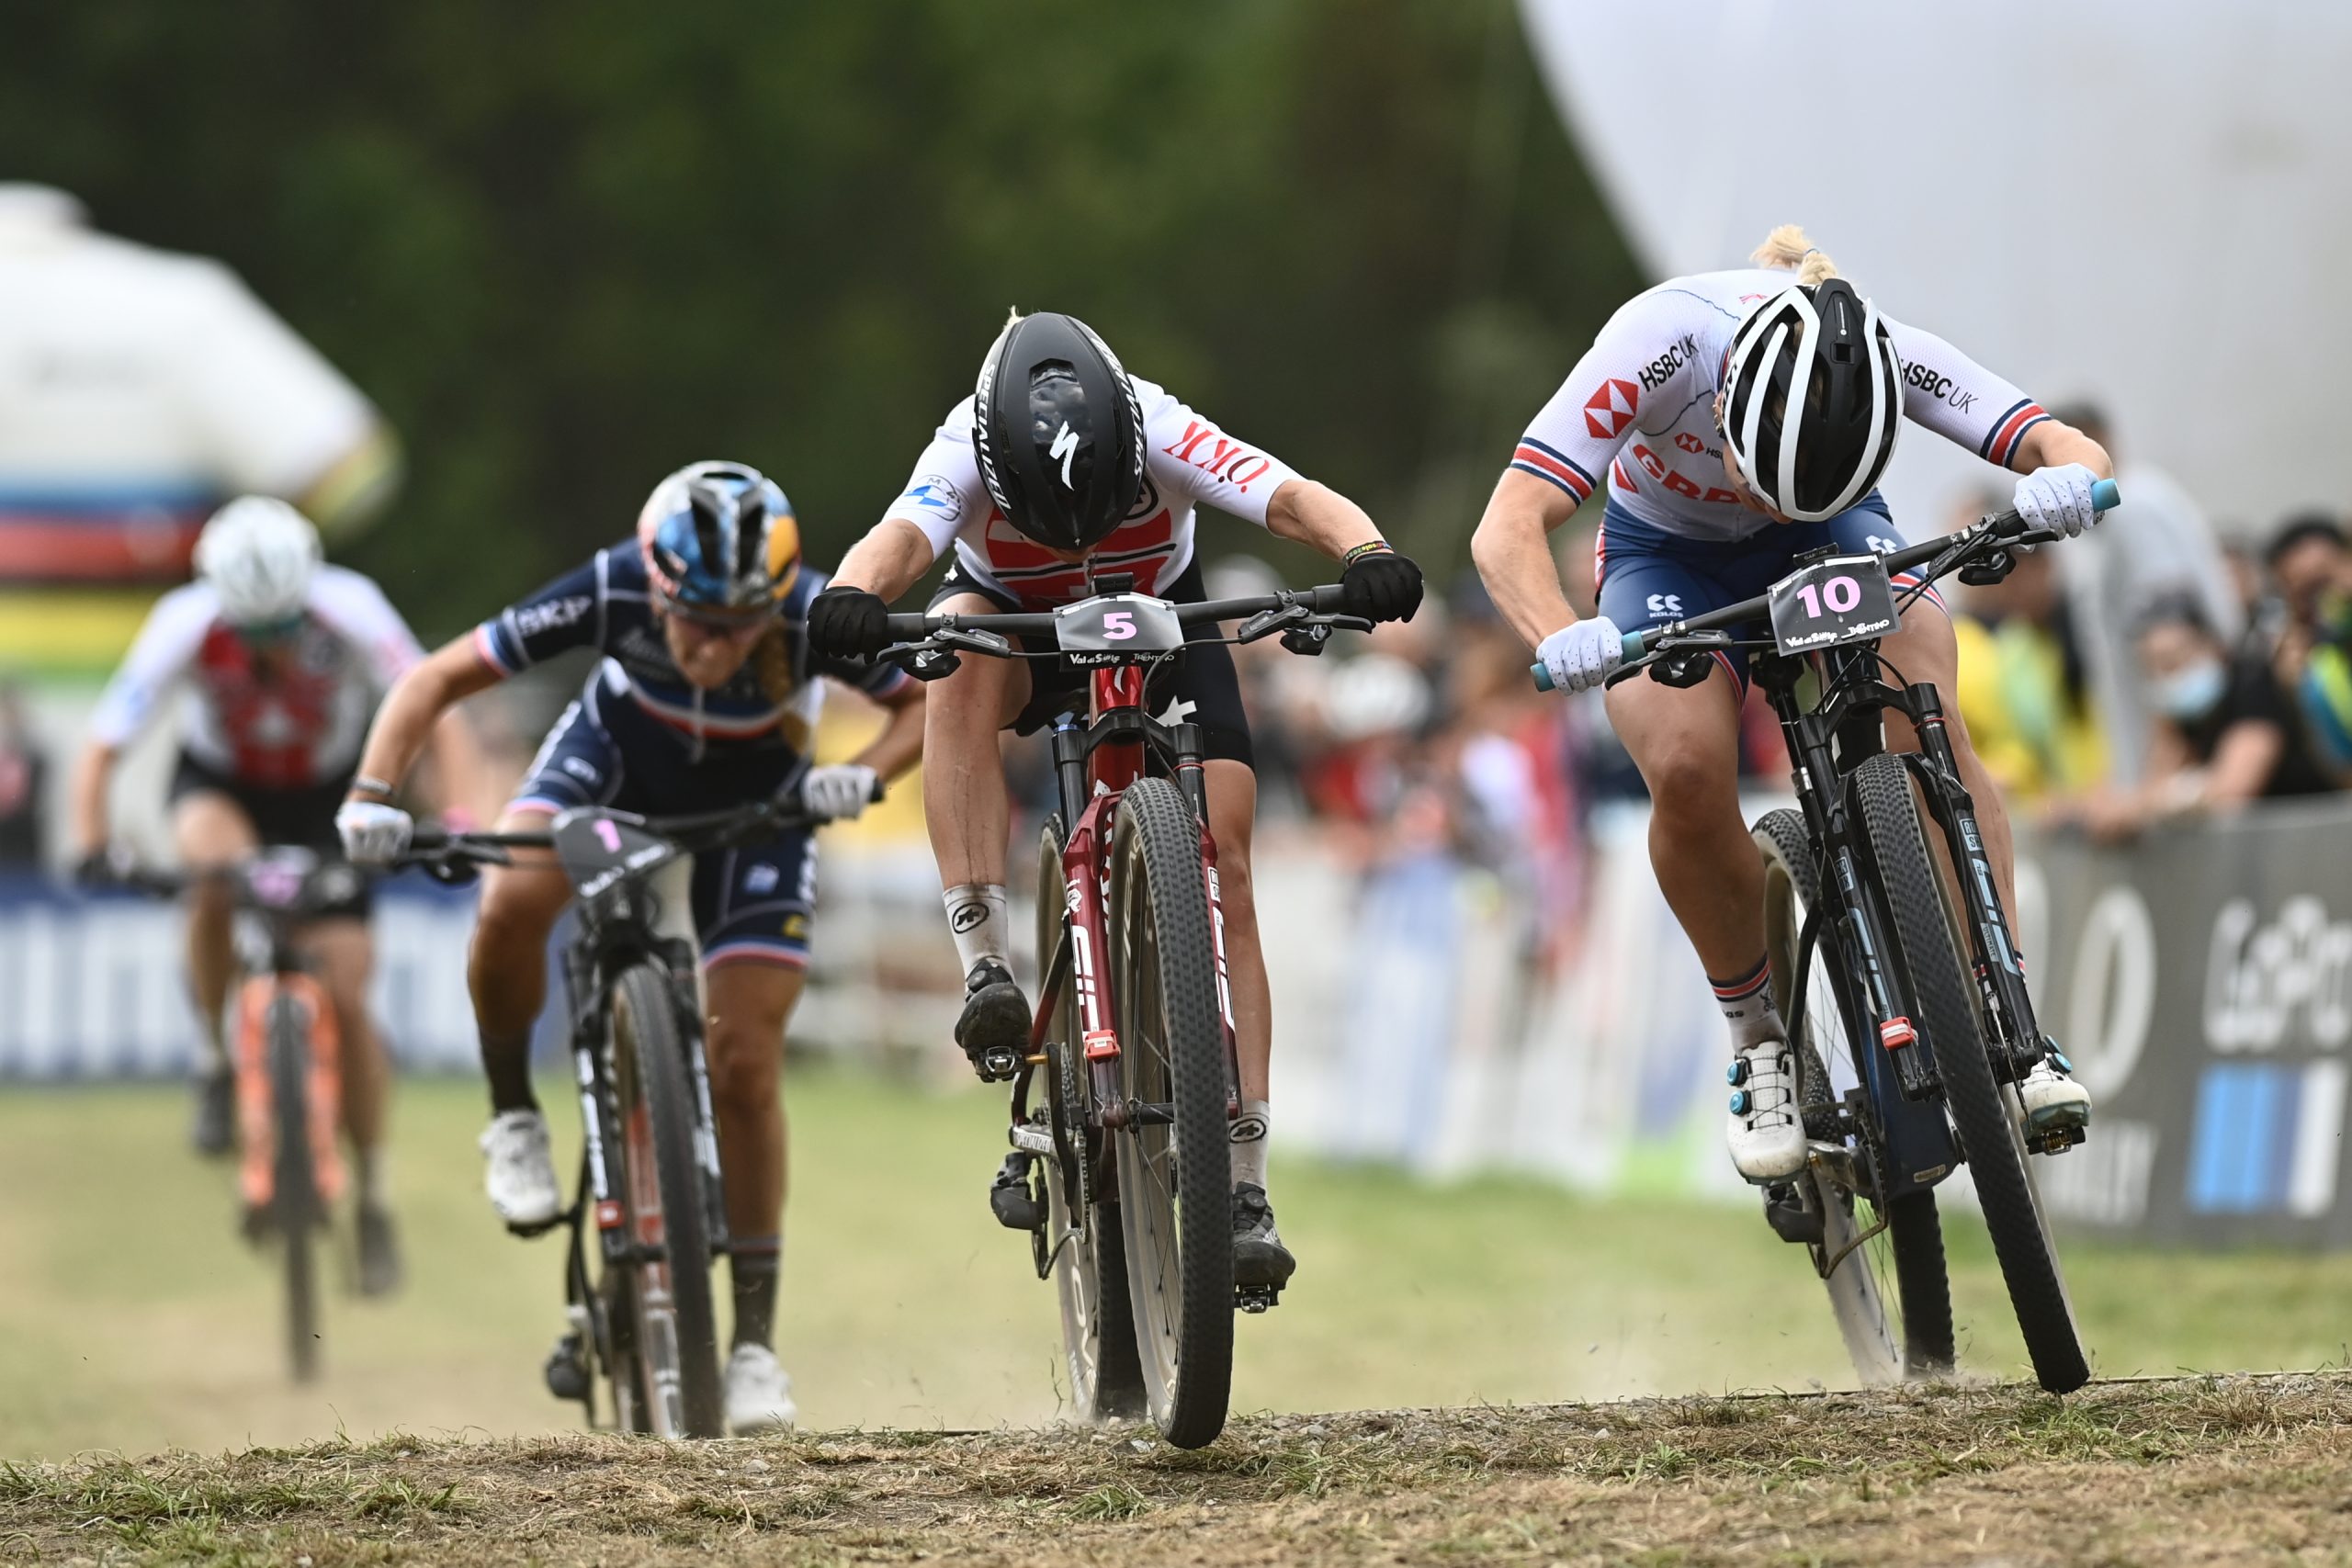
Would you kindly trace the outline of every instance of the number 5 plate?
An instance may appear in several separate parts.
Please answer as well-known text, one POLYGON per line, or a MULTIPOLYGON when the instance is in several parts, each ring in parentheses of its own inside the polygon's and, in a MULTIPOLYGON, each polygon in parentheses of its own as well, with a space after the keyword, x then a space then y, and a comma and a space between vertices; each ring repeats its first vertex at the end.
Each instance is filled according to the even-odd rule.
POLYGON ((1883 561, 1874 554, 1833 557, 1814 563, 1773 585, 1769 593, 1771 627, 1778 649, 1784 654, 1799 654, 1892 635, 1900 622, 1891 582, 1883 561))
POLYGON ((1140 593, 1103 595, 1056 610, 1057 644, 1072 663, 1082 666, 1114 664, 1133 654, 1170 652, 1184 647, 1183 630, 1171 603, 1140 593))

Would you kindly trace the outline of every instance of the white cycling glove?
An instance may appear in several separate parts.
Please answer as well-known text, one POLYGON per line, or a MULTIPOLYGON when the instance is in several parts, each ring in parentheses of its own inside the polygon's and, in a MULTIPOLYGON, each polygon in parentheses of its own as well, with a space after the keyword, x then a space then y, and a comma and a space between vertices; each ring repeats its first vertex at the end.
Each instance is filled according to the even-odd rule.
POLYGON ((410 845, 414 823, 408 812, 380 802, 347 801, 340 807, 334 819, 347 860, 356 865, 380 868, 390 866, 410 845))
POLYGON ((2024 522, 2033 528, 2057 531, 2071 538, 2079 536, 2097 522, 2099 514, 2093 503, 2092 491, 2097 477, 2085 465, 2069 464, 2039 469, 2019 479, 2015 491, 2015 509, 2024 522))
POLYGON ((850 819, 858 817, 872 800, 879 779, 874 769, 859 764, 839 764, 811 768, 802 781, 801 799, 804 809, 814 818, 830 820, 850 819))
POLYGON ((1575 621, 1546 637, 1536 651, 1556 689, 1577 693, 1598 685, 1623 662, 1623 634, 1611 620, 1601 615, 1575 621))

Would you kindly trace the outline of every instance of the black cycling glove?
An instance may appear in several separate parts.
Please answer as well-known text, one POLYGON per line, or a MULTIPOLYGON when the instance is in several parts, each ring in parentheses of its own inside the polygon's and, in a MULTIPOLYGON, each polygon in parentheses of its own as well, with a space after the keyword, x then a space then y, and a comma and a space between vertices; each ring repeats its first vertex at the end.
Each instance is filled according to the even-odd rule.
POLYGON ((1423 576, 1416 562, 1385 546, 1352 551, 1341 577, 1344 613, 1375 622, 1409 620, 1423 600, 1423 576))
POLYGON ((860 588, 834 585, 819 593, 810 604, 806 624, 809 646, 813 652, 835 657, 871 658, 889 646, 892 640, 888 628, 888 605, 880 597, 860 588))

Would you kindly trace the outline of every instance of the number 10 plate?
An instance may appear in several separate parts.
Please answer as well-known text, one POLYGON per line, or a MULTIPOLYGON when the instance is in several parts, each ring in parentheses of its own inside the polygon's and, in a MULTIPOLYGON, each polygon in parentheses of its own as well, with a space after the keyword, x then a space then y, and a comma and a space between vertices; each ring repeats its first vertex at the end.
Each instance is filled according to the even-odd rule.
POLYGON ((1835 646, 1875 639, 1893 634, 1900 624, 1892 585, 1883 561, 1873 554, 1832 557, 1809 565, 1772 586, 1769 593, 1771 627, 1778 649, 1785 655, 1811 652, 1835 646))

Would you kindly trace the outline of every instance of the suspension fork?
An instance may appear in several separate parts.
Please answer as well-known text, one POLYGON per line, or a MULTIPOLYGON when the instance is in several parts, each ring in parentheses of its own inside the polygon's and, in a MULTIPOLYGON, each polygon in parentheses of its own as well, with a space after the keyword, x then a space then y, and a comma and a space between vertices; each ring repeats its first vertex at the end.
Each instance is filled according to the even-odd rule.
POLYGON ((584 1165, 600 1253, 606 1264, 617 1261, 629 1248, 619 1190, 618 1153, 607 1111, 615 1106, 612 1088, 605 1071, 604 1045, 613 1023, 605 989, 603 966, 593 953, 577 944, 565 950, 565 972, 570 993, 575 998, 571 1040, 575 1082, 582 1116, 584 1165))
POLYGON ((1913 765, 1930 811, 1947 840, 1969 925, 1970 956, 1992 1026, 2005 1036, 1998 1043, 2019 1070, 2041 1054, 2041 1036, 2026 987, 2022 957, 2004 913, 1993 868, 1973 808, 1973 797, 1962 779, 1939 693, 1932 683, 1919 682, 1905 689, 1922 749, 1913 765))

